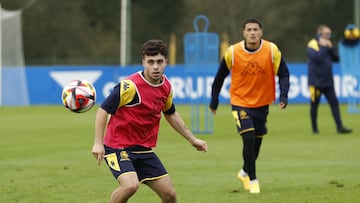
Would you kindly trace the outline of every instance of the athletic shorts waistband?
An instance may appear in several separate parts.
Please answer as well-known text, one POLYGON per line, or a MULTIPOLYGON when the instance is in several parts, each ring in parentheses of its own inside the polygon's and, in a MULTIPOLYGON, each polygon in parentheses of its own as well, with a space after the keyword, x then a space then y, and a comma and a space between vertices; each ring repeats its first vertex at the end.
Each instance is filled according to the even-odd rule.
POLYGON ((153 148, 145 147, 140 145, 136 145, 123 148, 115 148, 105 145, 105 147, 116 149, 128 151, 151 151, 152 149, 153 148))

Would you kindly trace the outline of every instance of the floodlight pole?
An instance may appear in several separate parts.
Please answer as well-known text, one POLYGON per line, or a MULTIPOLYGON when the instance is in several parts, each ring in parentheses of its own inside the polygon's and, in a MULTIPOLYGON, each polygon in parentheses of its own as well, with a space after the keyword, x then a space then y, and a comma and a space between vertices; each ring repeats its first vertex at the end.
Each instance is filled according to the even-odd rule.
POLYGON ((354 22, 357 27, 359 27, 360 25, 360 0, 354 0, 353 6, 354 8, 354 22))
POLYGON ((131 0, 121 0, 121 10, 120 21, 121 23, 120 28, 121 26, 120 33, 120 64, 123 68, 125 66, 129 63, 130 55, 130 28, 130 14, 131 0))
POLYGON ((0 5, 0 106, 2 106, 2 19, 1 14, 2 16, 1 10, 2 12, 1 2, 0 5))

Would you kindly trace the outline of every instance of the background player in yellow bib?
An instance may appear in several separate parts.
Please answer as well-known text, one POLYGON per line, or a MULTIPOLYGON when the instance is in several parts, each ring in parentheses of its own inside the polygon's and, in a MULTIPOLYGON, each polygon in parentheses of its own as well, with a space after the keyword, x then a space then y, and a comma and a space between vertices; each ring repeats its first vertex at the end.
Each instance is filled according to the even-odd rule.
POLYGON ((235 120, 238 132, 242 136, 243 144, 243 159, 244 163, 242 168, 237 175, 238 179, 242 182, 245 190, 249 190, 252 193, 260 193, 260 189, 259 182, 256 176, 256 160, 259 154, 262 138, 267 133, 266 124, 269 104, 274 102, 276 95, 276 90, 275 77, 279 76, 280 96, 280 100, 279 107, 282 109, 286 107, 288 98, 289 82, 289 73, 287 65, 282 58, 281 53, 277 46, 273 43, 266 40, 262 39, 263 31, 261 22, 256 19, 247 19, 243 25, 243 34, 244 40, 230 46, 226 51, 220 63, 218 71, 213 82, 210 106, 211 111, 215 114, 219 103, 218 98, 221 89, 225 78, 231 73, 230 96, 230 101, 232 108, 232 114, 235 120))

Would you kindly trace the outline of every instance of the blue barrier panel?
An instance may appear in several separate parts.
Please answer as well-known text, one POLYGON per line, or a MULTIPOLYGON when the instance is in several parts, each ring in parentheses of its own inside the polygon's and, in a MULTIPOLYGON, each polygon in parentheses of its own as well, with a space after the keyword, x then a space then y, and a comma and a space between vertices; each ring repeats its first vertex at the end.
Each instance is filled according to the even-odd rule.
MULTIPOLYGON (((195 31, 194 33, 186 33, 184 37, 184 48, 185 62, 186 68, 185 70, 188 77, 196 77, 200 75, 205 73, 215 75, 219 61, 219 39, 218 34, 214 33, 208 33, 209 19, 204 15, 197 15, 194 20, 193 23, 195 31), (200 20, 203 20, 205 24, 203 32, 199 32, 198 24, 200 20)), ((206 98, 206 94, 202 94, 202 96, 196 95, 190 99, 191 109, 191 129, 193 133, 212 134, 213 132, 213 116, 210 111, 208 107, 208 102, 206 98)), ((200 84, 196 84, 199 86, 200 84)))
MULTIPOLYGON (((73 75, 78 79, 92 79, 97 78, 93 83, 97 91, 97 104, 100 104, 110 92, 116 83, 130 74, 143 69, 140 65, 136 66, 128 66, 124 67, 114 66, 28 66, 25 68, 26 72, 26 79, 30 105, 39 105, 43 104, 50 105, 61 105, 61 97, 62 85, 55 79, 57 74, 62 77, 69 75, 73 75), (101 75, 97 76, 98 72, 101 75)), ((169 66, 165 69, 165 73, 172 84, 174 95, 174 100, 175 104, 190 104, 192 98, 200 99, 205 103, 209 102, 211 90, 214 74, 205 73, 189 76, 185 72, 186 65, 177 65, 175 66, 169 66)), ((303 63, 288 63, 290 74, 290 80, 289 103, 309 103, 309 93, 307 83, 307 64, 303 63)), ((349 96, 353 94, 359 94, 356 84, 358 84, 358 80, 348 75, 341 75, 339 64, 334 64, 334 73, 335 89, 339 98, 339 102, 346 103, 349 96)), ((223 87, 219 97, 220 103, 229 104, 229 96, 228 92, 230 83, 230 77, 225 79, 223 87)), ((67 80, 71 80, 70 76, 67 80)), ((326 101, 324 98, 322 102, 326 101)))
POLYGON ((27 78, 30 100, 30 104, 38 105, 45 104, 61 104, 61 92, 63 87, 69 82, 76 79, 84 79, 90 81, 95 87, 97 94, 96 103, 100 103, 104 101, 105 98, 120 79, 143 68, 140 66, 130 66, 126 68, 121 68, 118 66, 51 66, 47 67, 41 66, 29 66, 26 68, 27 72, 27 78))
POLYGON ((347 100, 348 102, 348 112, 353 113, 360 113, 360 96, 359 92, 360 86, 359 79, 360 81, 360 45, 359 43, 352 46, 346 46, 342 43, 340 42, 339 44, 339 48, 340 62, 342 74, 353 78, 353 79, 349 85, 354 87, 355 91, 350 93, 347 100))
POLYGON ((195 72, 201 72, 214 71, 211 66, 219 63, 219 38, 217 33, 211 33, 207 32, 209 24, 209 21, 207 17, 203 15, 199 15, 194 18, 193 25, 196 32, 190 33, 186 33, 184 37, 184 61, 187 66, 187 71, 195 72), (203 31, 199 31, 199 27, 198 24, 201 19, 205 23, 203 31))

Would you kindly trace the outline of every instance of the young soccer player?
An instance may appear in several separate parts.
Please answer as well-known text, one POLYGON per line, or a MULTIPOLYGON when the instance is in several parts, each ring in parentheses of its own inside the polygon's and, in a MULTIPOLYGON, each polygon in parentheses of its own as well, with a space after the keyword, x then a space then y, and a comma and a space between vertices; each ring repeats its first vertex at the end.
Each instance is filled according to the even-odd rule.
POLYGON ((113 192, 110 199, 111 203, 119 203, 126 202, 137 190, 141 182, 148 185, 160 198, 163 203, 172 203, 176 202, 176 193, 169 176, 162 163, 152 149, 156 146, 158 136, 159 124, 162 112, 169 124, 193 146, 199 151, 207 152, 207 145, 205 141, 196 138, 186 126, 182 118, 176 111, 175 106, 172 100, 172 91, 170 82, 163 73, 166 66, 168 53, 167 46, 162 40, 149 40, 142 45, 142 63, 144 70, 133 74, 128 77, 115 86, 112 92, 101 105, 98 110, 96 115, 95 130, 95 142, 92 151, 99 165, 104 156, 106 162, 114 176, 120 184, 113 192), (108 114, 112 114, 107 124, 108 114))

